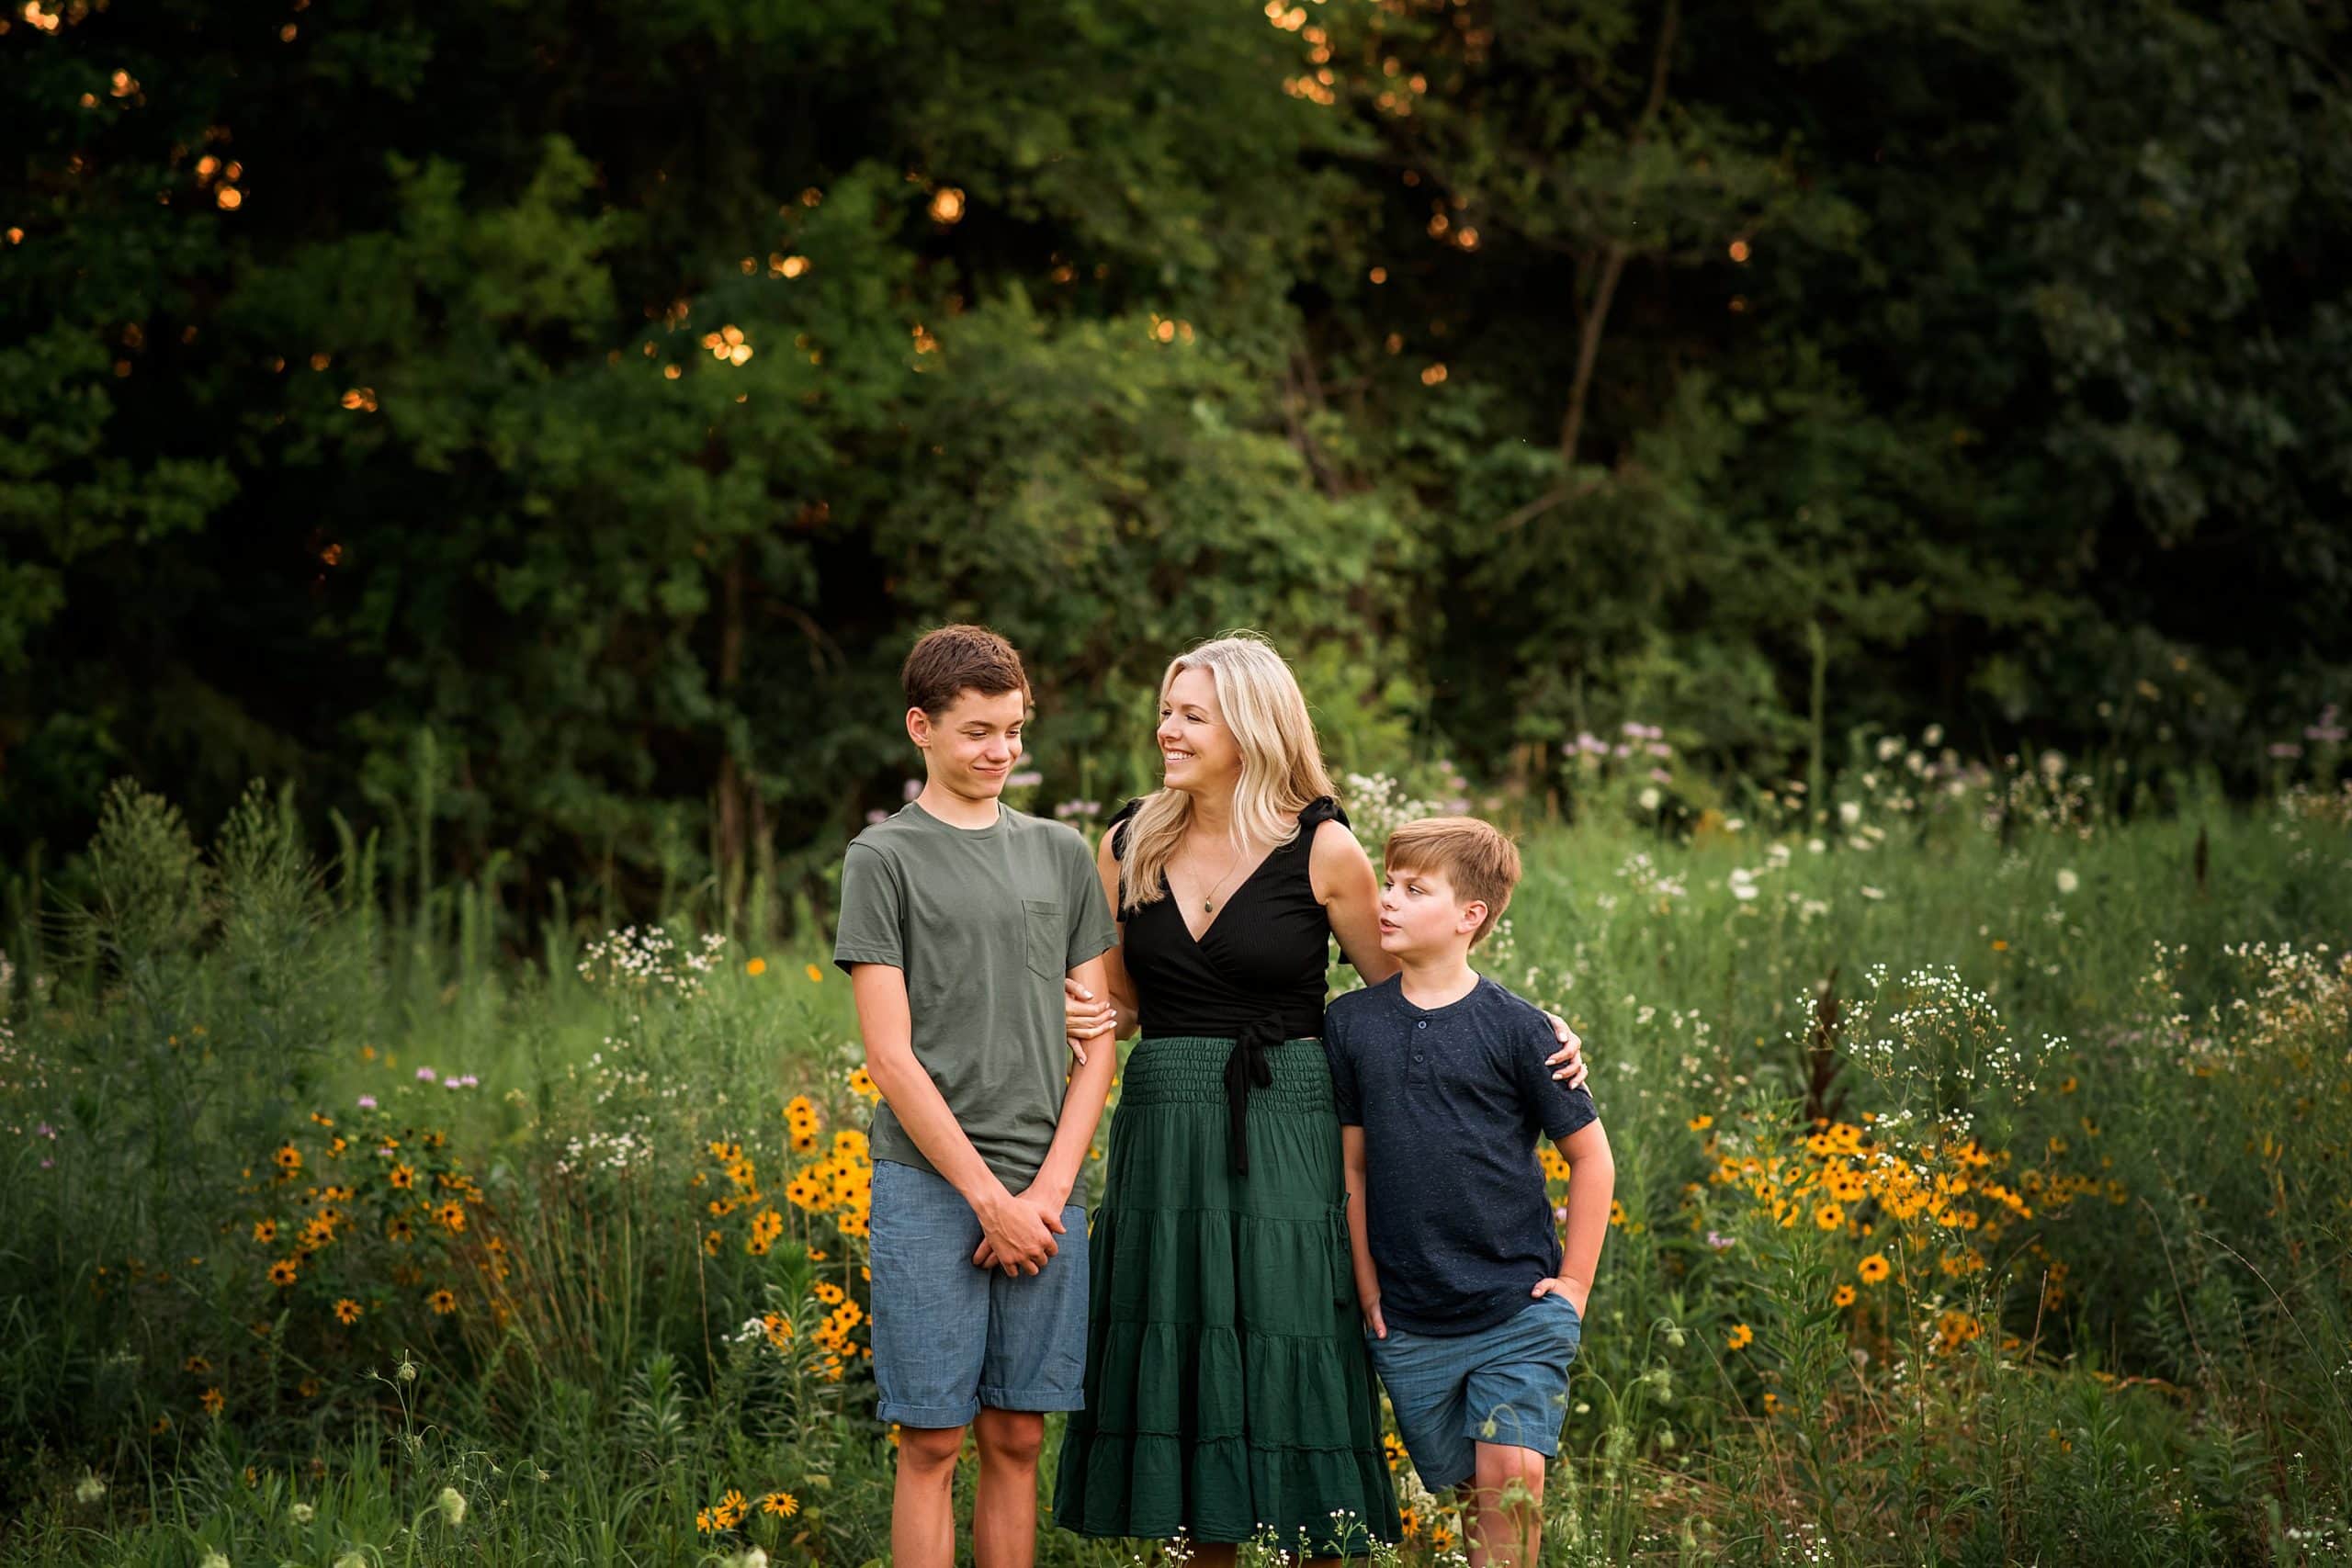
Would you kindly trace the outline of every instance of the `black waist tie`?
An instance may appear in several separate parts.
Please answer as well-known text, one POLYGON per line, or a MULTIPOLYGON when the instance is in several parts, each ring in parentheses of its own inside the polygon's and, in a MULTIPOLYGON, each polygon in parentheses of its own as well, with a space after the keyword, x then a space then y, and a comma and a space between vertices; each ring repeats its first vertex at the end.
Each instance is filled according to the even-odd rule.
POLYGON ((1268 1015, 1242 1026, 1226 1065, 1224 1078, 1228 1107, 1229 1151, 1235 1174, 1245 1176, 1249 1173, 1247 1114, 1250 1088, 1270 1088, 1273 1080, 1268 1053, 1284 1043, 1287 1036, 1279 1015, 1268 1015))

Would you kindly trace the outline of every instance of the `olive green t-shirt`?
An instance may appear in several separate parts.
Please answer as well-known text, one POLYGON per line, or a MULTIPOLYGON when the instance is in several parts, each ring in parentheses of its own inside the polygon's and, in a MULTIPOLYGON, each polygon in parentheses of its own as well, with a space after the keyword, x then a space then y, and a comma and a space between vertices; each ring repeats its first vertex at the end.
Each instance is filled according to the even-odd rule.
MULTIPOLYGON (((1074 829, 1001 807, 995 825, 976 830, 952 827, 911 802, 852 841, 843 862, 835 961, 845 971, 861 963, 889 964, 903 971, 910 1011, 912 1049, 977 1152, 1010 1190, 1019 1191, 1034 1180, 1057 1131, 1071 1059, 1067 1047, 1062 983, 1067 972, 1114 946, 1118 935, 1085 840, 1074 829)), ((934 1169, 884 1102, 876 1107, 870 1136, 873 1158, 934 1169)))

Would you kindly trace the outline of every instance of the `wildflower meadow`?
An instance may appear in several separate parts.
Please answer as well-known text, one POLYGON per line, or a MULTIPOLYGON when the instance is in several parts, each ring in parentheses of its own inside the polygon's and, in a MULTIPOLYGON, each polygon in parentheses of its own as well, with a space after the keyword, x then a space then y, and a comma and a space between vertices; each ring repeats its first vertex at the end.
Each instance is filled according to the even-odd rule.
MULTIPOLYGON (((1576 751, 1586 807, 1576 825, 1527 827, 1528 878, 1481 966, 1567 1017, 1589 1043, 1621 1195, 1545 1503, 1547 1562, 2326 1563, 2352 1555, 2352 792, 2282 780, 2265 804, 2233 807, 2192 776, 2151 781, 2052 755, 1968 763, 1929 739, 1865 737, 1822 787, 1709 784, 1636 728, 1576 751)), ((811 911, 788 932, 725 929, 687 895, 668 921, 607 930, 555 919, 526 953, 483 885, 416 882, 388 903, 372 840, 314 857, 287 797, 256 786, 205 846, 164 799, 118 785, 91 851, 96 897, 20 920, 0 983, 1 1560, 34 1564, 874 1563, 886 1558, 894 1432, 872 1418, 865 1076, 846 991, 811 911)), ((1367 841, 1470 786, 1439 769, 1345 785, 1367 841)), ((1418 1486, 1396 1440, 1407 1562, 1464 1562, 1459 1517, 1418 1486)), ((1184 1551, 1137 1541, 1125 1553, 1047 1530, 1040 1562, 1111 1563, 1184 1551)))

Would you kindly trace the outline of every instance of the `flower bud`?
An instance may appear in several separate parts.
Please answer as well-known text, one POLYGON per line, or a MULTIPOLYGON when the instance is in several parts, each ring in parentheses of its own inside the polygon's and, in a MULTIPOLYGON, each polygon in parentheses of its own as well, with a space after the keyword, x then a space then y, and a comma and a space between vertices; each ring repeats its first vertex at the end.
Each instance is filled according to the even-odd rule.
POLYGON ((467 1498, 454 1487, 445 1486, 436 1497, 436 1505, 446 1523, 452 1529, 460 1527, 464 1520, 467 1509, 467 1498))

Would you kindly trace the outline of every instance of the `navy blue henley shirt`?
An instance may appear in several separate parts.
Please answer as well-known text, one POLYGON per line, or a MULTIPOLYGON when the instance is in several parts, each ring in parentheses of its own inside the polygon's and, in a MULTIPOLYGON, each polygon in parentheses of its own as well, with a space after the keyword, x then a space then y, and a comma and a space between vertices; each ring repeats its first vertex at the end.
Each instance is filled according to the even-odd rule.
POLYGON ((1598 1118, 1589 1094, 1555 1081, 1545 1060, 1558 1046, 1544 1013, 1483 976, 1469 995, 1442 1008, 1422 1009, 1405 998, 1400 976, 1333 1000, 1323 1031, 1341 1124, 1363 1127, 1366 1147, 1368 1231, 1386 1324, 1414 1333, 1457 1337, 1493 1327, 1532 1304, 1536 1280, 1557 1271, 1563 1255, 1536 1149, 1538 1136, 1556 1142, 1598 1118))

